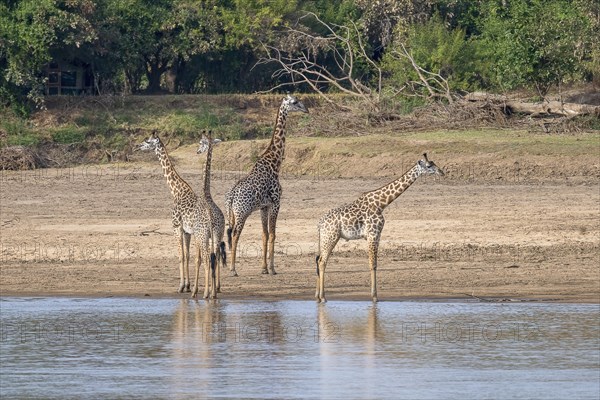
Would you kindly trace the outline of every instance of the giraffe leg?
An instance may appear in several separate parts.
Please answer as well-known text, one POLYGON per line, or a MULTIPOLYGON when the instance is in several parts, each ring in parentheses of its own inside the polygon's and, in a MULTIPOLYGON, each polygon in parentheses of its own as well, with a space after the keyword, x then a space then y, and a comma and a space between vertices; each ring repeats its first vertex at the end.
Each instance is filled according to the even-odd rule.
POLYGON ((219 244, 218 243, 216 250, 215 257, 216 255, 216 262, 215 260, 216 266, 216 293, 220 293, 221 292, 220 283, 220 275, 222 266, 222 262, 221 249, 219 244))
POLYGON ((207 243, 202 244, 200 243, 201 248, 198 250, 201 252, 201 256, 204 260, 205 283, 203 297, 204 299, 208 299, 212 290, 216 290, 215 285, 211 285, 212 281, 214 284, 214 276, 212 273, 211 265, 210 252, 207 243))
POLYGON ((211 291, 211 296, 214 300, 215 299, 217 298, 218 288, 217 279, 218 265, 216 255, 217 254, 211 253, 210 258, 210 269, 211 291))
POLYGON ((317 287, 316 294, 317 302, 326 302, 324 286, 325 282, 325 271, 328 259, 332 252, 339 239, 339 236, 335 236, 334 236, 333 232, 328 238, 320 238, 320 243, 324 244, 320 249, 320 253, 317 259, 317 270, 318 274, 317 281, 317 287))
POLYGON ((316 293, 317 301, 318 302, 326 303, 324 285, 325 287, 325 271, 327 262, 329 255, 319 256, 318 262, 317 295, 316 293))
POLYGON ((238 242, 246 220, 247 216, 243 218, 235 218, 235 224, 232 231, 231 263, 232 276, 238 276, 235 268, 237 253, 238 242))
POLYGON ((233 229, 235 225, 236 219, 234 214, 226 205, 226 216, 228 216, 228 226, 226 230, 227 240, 229 249, 232 254, 232 259, 230 269, 230 276, 238 276, 238 275, 235 269, 235 264, 233 261, 233 245, 232 241, 233 233, 233 229))
POLYGON ((185 276, 184 272, 185 258, 184 233, 182 229, 176 227, 175 232, 178 244, 179 260, 180 280, 180 284, 177 292, 182 293, 185 288, 185 276))
POLYGON ((190 285, 189 268, 190 248, 191 234, 183 232, 183 237, 185 253, 185 273, 186 277, 185 290, 186 292, 190 292, 190 285))
POLYGON ((199 287, 199 271, 201 263, 200 243, 197 239, 197 251, 195 263, 195 277, 194 284, 191 296, 191 298, 196 298, 198 293, 199 287))
POLYGON ((219 243, 218 241, 219 233, 216 229, 211 231, 210 247, 211 249, 210 257, 212 273, 215 275, 215 285, 214 287, 215 293, 220 291, 220 282, 219 259, 220 254, 219 247, 219 243))
POLYGON ((217 283, 218 292, 220 293, 221 292, 220 283, 220 276, 221 270, 225 270, 227 268, 226 255, 226 249, 225 242, 221 241, 219 245, 219 256, 218 254, 219 262, 219 277, 217 283))
POLYGON ((377 296, 377 282, 376 278, 377 266, 377 257, 379 241, 379 235, 371 239, 368 239, 368 245, 369 261, 371 276, 371 295, 374 303, 378 301, 377 296))
POLYGON ((275 269, 274 260, 274 248, 276 237, 276 223, 278 215, 279 208, 279 204, 274 204, 271 208, 268 217, 269 246, 269 265, 271 275, 276 275, 275 269))
POLYGON ((264 207, 260 209, 261 214, 262 230, 263 231, 262 238, 262 274, 268 274, 269 272, 267 266, 267 251, 269 235, 269 207, 264 207))

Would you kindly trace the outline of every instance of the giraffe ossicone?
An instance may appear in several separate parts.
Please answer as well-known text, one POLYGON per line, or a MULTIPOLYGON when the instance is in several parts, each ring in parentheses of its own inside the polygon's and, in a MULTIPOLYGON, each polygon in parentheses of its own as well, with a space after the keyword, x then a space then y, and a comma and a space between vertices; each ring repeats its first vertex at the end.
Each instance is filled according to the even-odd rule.
POLYGON ((318 224, 319 246, 319 252, 316 257, 317 271, 317 282, 315 296, 318 302, 325 302, 324 277, 327 262, 335 246, 340 238, 348 240, 365 239, 367 240, 371 278, 371 294, 373 301, 377 301, 376 275, 378 246, 385 221, 383 214, 384 209, 399 196, 422 175, 444 175, 443 170, 429 160, 425 152, 422 159, 418 161, 413 167, 399 178, 375 190, 365 193, 353 202, 330 210, 321 218, 318 224))

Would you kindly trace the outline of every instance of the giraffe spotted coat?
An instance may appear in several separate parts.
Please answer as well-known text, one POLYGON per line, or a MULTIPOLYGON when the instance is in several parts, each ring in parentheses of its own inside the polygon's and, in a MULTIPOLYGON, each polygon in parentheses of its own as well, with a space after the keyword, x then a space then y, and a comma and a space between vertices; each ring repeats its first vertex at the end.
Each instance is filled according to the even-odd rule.
POLYGON ((324 275, 327 261, 340 238, 348 240, 367 239, 369 262, 371 273, 371 293, 373 301, 377 301, 376 277, 378 248, 381 235, 385 222, 383 214, 384 209, 399 196, 420 176, 424 174, 433 174, 444 175, 443 171, 436 166, 434 162, 428 160, 424 153, 424 160, 419 160, 409 171, 399 178, 380 188, 363 194, 355 201, 330 210, 321 218, 318 224, 319 242, 319 252, 316 259, 317 267, 317 287, 315 296, 318 301, 325 302, 324 283, 324 275))
POLYGON ((211 226, 211 252, 215 255, 217 264, 215 268, 216 291, 220 293, 220 275, 221 269, 226 267, 226 262, 225 243, 223 242, 225 227, 225 221, 224 216, 221 210, 213 200, 210 190, 212 153, 214 145, 218 144, 222 140, 212 138, 212 131, 204 131, 196 154, 201 154, 206 153, 206 159, 204 169, 203 190, 200 196, 206 204, 209 213, 211 226))
POLYGON ((147 139, 139 146, 139 150, 154 150, 160 162, 173 198, 172 223, 178 243, 180 263, 180 285, 177 292, 190 291, 189 265, 191 236, 193 235, 197 246, 194 287, 192 291, 192 297, 196 297, 199 286, 199 274, 200 264, 204 259, 205 277, 205 283, 204 298, 208 298, 210 289, 212 286, 212 296, 216 297, 216 285, 214 279, 215 275, 211 270, 211 255, 209 243, 211 232, 210 214, 205 202, 197 196, 189 185, 176 171, 160 138, 154 132, 151 137, 147 139))
POLYGON ((248 175, 240 180, 227 192, 225 202, 225 214, 229 227, 227 231, 229 246, 231 250, 231 266, 232 274, 236 275, 236 257, 238 241, 246 220, 252 212, 260 209, 263 232, 262 249, 263 260, 261 272, 275 274, 274 257, 274 246, 276 235, 276 225, 280 204, 282 190, 279 180, 279 174, 285 151, 285 129, 288 112, 308 112, 305 106, 293 96, 288 95, 281 101, 272 138, 268 147, 258 160, 248 175), (269 269, 267 265, 267 252, 269 256, 269 269))

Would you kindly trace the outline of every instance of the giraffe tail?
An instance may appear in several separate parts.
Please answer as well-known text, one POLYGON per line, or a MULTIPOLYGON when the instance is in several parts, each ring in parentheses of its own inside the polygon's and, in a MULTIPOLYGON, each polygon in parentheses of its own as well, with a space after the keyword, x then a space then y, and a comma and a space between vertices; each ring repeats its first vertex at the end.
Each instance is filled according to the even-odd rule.
POLYGON ((233 228, 229 227, 227 229, 227 238, 229 250, 231 251, 232 247, 232 229, 233 228))
POLYGON ((225 242, 221 241, 219 245, 222 264, 225 268, 227 261, 226 251, 225 246, 225 242))
POLYGON ((316 257, 316 273, 318 277, 319 275, 319 262, 321 257, 322 256, 318 255, 316 257))
POLYGON ((227 241, 230 252, 231 251, 232 245, 232 233, 235 222, 235 217, 232 211, 231 206, 232 201, 231 198, 231 193, 232 189, 226 194, 225 205, 225 216, 227 220, 227 231, 226 229, 227 237, 227 241))
POLYGON ((213 253, 211 253, 210 258, 210 265, 212 277, 214 279, 216 276, 216 255, 213 253))

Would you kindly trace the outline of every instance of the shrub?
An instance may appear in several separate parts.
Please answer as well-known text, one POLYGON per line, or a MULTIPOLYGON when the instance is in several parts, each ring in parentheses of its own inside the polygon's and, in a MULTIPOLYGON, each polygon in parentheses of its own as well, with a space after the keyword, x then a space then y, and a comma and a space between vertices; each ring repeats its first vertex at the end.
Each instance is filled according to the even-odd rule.
POLYGON ((487 1, 483 10, 481 34, 478 45, 481 56, 489 62, 488 67, 480 71, 491 86, 504 90, 520 87, 536 87, 543 97, 550 87, 572 79, 580 78, 585 72, 587 59, 591 57, 593 43, 600 40, 598 33, 594 31, 585 4, 568 0, 513 0, 504 5, 499 1, 487 1))
MULTIPOLYGON (((440 74, 443 78, 448 80, 449 85, 451 90, 466 90, 473 86, 475 73, 473 72, 474 66, 472 44, 466 39, 464 30, 460 29, 449 30, 438 15, 425 22, 411 25, 405 35, 398 33, 393 47, 398 51, 403 44, 414 59, 418 66, 428 71, 440 74)), ((388 76, 387 82, 397 88, 404 86, 409 81, 419 81, 418 75, 407 58, 398 57, 394 51, 388 51, 384 57, 382 65, 388 76)))
POLYGON ((57 129, 52 135, 52 138, 54 142, 62 144, 66 144, 79 143, 83 141, 85 137, 84 133, 79 129, 71 126, 68 126, 57 129))

